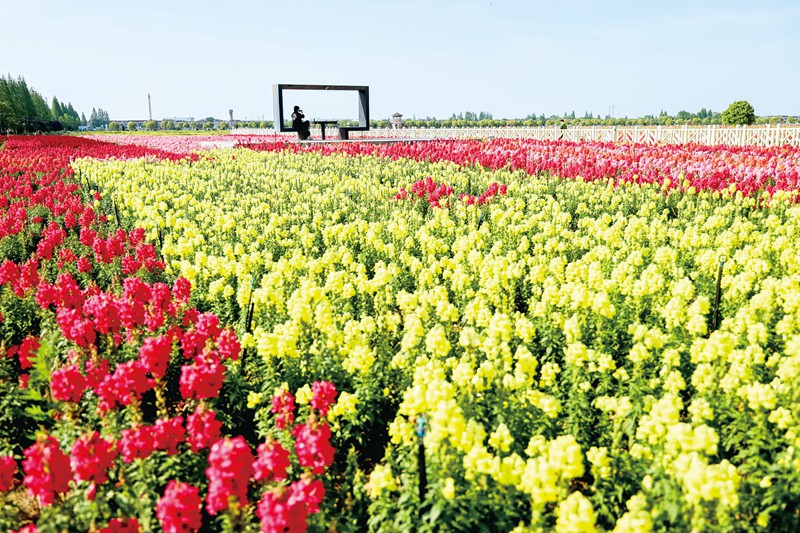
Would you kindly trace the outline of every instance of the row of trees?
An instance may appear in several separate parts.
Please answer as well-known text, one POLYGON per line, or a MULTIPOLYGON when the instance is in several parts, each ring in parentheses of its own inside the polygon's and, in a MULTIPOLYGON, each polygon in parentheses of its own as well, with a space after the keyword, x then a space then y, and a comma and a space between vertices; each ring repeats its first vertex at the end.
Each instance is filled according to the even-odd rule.
POLYGON ((0 76, 0 132, 22 133, 59 131, 64 130, 76 130, 82 125, 86 124, 85 116, 78 114, 71 103, 62 103, 54 96, 49 107, 44 97, 34 89, 28 86, 23 77, 13 78, 9 75, 0 76))
MULTIPOLYGON (((139 130, 150 131, 178 131, 185 130, 189 131, 212 130, 224 130, 229 128, 228 122, 217 122, 213 117, 209 117, 203 120, 190 122, 186 121, 180 121, 166 120, 158 121, 152 120, 146 121, 142 124, 132 121, 127 123, 112 121, 108 124, 108 130, 113 131, 135 131, 139 130)), ((272 122, 248 122, 236 121, 237 127, 268 128, 272 128, 272 122)))
MULTIPOLYGON (((703 108, 695 114, 681 109, 676 115, 669 115, 664 109, 657 115, 647 115, 643 117, 631 118, 627 117, 595 116, 587 111, 581 118, 574 111, 560 115, 531 114, 522 119, 494 119, 491 114, 484 112, 477 113, 469 112, 454 114, 448 119, 440 119, 429 117, 422 119, 405 119, 403 124, 407 127, 436 128, 461 127, 493 127, 516 126, 543 127, 560 125, 563 120, 567 125, 580 127, 595 126, 653 126, 698 125, 775 124, 783 122, 800 123, 800 117, 756 117, 753 107, 747 101, 739 101, 732 104, 722 113, 703 108)), ((371 120, 371 126, 377 128, 390 126, 389 120, 371 120)), ((344 126, 356 125, 355 121, 339 121, 344 126)))

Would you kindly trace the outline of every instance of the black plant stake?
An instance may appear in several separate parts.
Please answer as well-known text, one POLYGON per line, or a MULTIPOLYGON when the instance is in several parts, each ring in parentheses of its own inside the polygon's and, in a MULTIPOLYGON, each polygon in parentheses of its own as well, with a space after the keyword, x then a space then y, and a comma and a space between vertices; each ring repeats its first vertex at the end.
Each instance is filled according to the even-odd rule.
POLYGON ((418 438, 418 457, 419 479, 419 498, 420 502, 419 515, 421 518, 423 514, 423 507, 427 486, 427 478, 425 454, 424 439, 427 429, 427 417, 424 415, 420 415, 416 420, 416 431, 418 438))
POLYGON ((118 228, 121 227, 118 206, 116 200, 114 200, 113 203, 115 217, 118 228))
POLYGON ((720 319, 719 310, 721 298, 721 282, 725 258, 724 256, 720 256, 719 261, 718 275, 717 279, 714 309, 714 313, 712 319, 712 331, 715 331, 719 327, 720 323, 720 319))

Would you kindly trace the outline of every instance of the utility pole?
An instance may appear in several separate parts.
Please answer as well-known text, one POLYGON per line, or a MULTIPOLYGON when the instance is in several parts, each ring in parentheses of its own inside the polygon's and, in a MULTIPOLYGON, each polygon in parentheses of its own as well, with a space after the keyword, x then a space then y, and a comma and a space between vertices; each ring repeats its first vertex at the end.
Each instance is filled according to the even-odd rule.
POLYGON ((149 93, 148 94, 148 104, 149 116, 149 120, 152 121, 152 116, 151 101, 151 97, 149 93))

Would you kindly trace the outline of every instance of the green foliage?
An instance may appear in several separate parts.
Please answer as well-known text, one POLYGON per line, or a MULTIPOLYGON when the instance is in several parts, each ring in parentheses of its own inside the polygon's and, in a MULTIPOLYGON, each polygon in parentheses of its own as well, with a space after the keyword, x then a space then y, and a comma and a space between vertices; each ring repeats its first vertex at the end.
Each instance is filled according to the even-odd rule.
POLYGON ((156 131, 158 128, 158 123, 153 120, 149 120, 145 122, 144 126, 147 131, 156 131))
POLYGON ((117 122, 113 121, 109 123, 109 130, 112 131, 120 131, 121 129, 121 125, 117 122))
POLYGON ((735 101, 722 113, 722 122, 729 125, 749 125, 755 123, 756 118, 754 108, 746 101, 735 101))
POLYGON ((127 130, 130 131, 136 131, 138 128, 135 122, 131 121, 127 123, 127 130))
POLYGON ((24 133, 38 131, 50 131, 57 128, 53 122, 57 117, 39 93, 28 86, 21 76, 15 79, 9 75, 4 77, 0 75, 0 131, 10 131, 18 133, 24 133))

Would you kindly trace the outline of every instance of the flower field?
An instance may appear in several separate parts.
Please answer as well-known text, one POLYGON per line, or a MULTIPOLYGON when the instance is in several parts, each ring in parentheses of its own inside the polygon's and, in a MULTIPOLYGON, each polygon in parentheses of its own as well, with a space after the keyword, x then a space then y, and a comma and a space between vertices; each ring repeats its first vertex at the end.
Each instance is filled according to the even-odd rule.
POLYGON ((0 319, 0 528, 27 531, 638 531, 796 531, 800 526, 800 214, 797 198, 800 149, 625 145, 504 140, 375 145, 357 143, 307 146, 268 139, 239 139, 240 147, 199 152, 175 139, 138 136, 138 146, 75 138, 1 138, 0 319))

